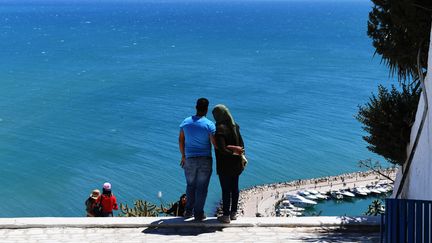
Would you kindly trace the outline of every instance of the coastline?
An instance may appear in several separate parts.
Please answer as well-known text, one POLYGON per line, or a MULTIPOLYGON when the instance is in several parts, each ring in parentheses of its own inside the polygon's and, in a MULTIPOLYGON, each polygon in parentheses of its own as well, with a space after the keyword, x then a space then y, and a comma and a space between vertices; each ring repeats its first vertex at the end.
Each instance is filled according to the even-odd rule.
MULTIPOLYGON (((379 181, 388 181, 388 179, 370 170, 368 171, 361 171, 331 176, 299 180, 267 184, 254 186, 240 191, 239 204, 238 212, 243 217, 255 217, 256 213, 260 213, 263 217, 273 216, 273 211, 275 204, 281 197, 284 193, 289 192, 295 193, 299 190, 311 189, 315 189, 319 191, 324 192, 331 190, 338 190, 358 186, 364 186, 375 183, 379 181)), ((383 169, 384 174, 388 174, 391 178, 395 178, 397 170, 396 168, 383 169)))

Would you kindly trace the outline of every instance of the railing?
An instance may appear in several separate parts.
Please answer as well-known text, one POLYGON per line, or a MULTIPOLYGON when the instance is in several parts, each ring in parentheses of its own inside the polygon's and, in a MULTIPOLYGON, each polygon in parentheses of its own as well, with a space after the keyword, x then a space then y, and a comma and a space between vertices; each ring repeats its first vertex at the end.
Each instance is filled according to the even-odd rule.
POLYGON ((401 199, 386 199, 385 203, 386 207, 386 211, 384 215, 382 215, 381 228, 381 243, 402 243, 406 242, 411 243, 428 243, 432 242, 431 231, 432 227, 431 218, 432 201, 401 199))

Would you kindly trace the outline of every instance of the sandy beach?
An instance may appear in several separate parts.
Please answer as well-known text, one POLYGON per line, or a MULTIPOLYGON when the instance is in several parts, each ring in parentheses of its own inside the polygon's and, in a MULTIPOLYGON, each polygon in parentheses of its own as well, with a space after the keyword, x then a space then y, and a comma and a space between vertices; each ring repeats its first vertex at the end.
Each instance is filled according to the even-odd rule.
MULTIPOLYGON (((379 181, 389 181, 388 179, 371 171, 367 171, 363 172, 356 172, 333 176, 293 181, 255 186, 241 191, 240 193, 239 206, 239 211, 242 216, 247 217, 255 217, 257 212, 266 217, 274 216, 274 208, 277 201, 281 199, 284 193, 295 193, 300 190, 310 189, 314 189, 320 192, 324 193, 330 190, 346 189, 358 186, 364 186, 377 183, 379 181)), ((387 174, 394 179, 396 174, 396 169, 386 169, 384 174, 387 174)))

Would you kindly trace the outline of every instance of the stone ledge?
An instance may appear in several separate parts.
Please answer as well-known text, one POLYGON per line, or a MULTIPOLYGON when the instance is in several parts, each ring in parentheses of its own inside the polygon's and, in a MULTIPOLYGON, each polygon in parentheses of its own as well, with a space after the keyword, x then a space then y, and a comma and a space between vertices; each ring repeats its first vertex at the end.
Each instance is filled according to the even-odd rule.
POLYGON ((351 228, 358 230, 362 229, 375 231, 380 229, 380 217, 365 216, 355 217, 339 216, 341 217, 331 217, 321 216, 319 217, 309 217, 287 218, 271 217, 255 218, 241 217, 229 224, 223 224, 218 222, 215 217, 210 217, 202 222, 198 222, 191 219, 186 220, 178 217, 146 217, 124 218, 120 217, 108 218, 62 218, 56 217, 34 218, 0 218, 0 229, 16 229, 39 228, 137 228, 156 227, 179 228, 190 227, 213 228, 240 227, 286 227, 293 228, 297 227, 326 228, 342 228, 346 229, 351 228))

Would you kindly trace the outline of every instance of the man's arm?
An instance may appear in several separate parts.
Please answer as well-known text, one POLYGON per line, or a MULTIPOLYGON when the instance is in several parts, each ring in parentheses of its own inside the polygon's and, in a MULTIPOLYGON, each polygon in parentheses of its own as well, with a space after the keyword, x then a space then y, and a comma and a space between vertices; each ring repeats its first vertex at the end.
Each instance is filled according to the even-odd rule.
POLYGON ((217 149, 217 145, 216 141, 215 136, 214 134, 210 134, 209 136, 210 140, 213 145, 215 149, 217 149))
MULTIPOLYGON (((171 208, 165 211, 166 214, 172 214, 172 213, 177 211, 178 207, 178 203, 174 203, 176 204, 173 204, 171 208)), ((173 216, 177 216, 179 215, 175 215, 173 216)))
POLYGON ((217 145, 215 137, 216 129, 215 124, 212 122, 211 121, 208 127, 209 131, 209 137, 211 144, 215 147, 213 148, 217 149, 217 145))
POLYGON ((185 138, 183 130, 181 128, 179 136, 179 148, 182 156, 181 159, 180 166, 183 167, 185 163, 186 159, 185 154, 185 138))

